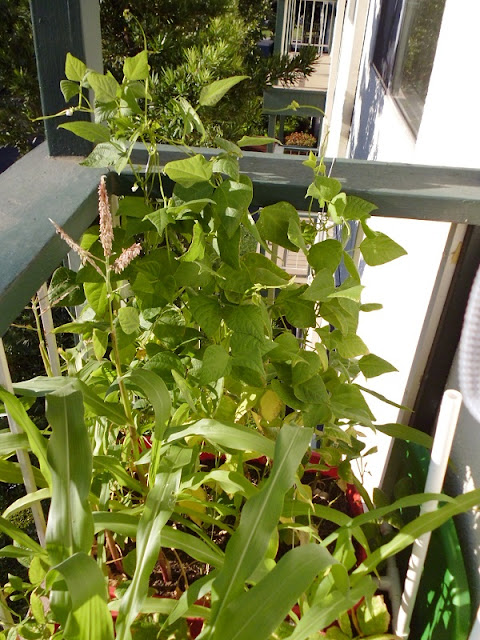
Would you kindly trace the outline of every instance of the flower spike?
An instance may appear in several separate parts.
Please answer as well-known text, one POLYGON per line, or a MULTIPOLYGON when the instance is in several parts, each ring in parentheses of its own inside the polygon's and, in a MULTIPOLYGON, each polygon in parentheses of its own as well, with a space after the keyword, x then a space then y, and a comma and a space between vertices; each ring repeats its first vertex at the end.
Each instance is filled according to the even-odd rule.
POLYGON ((56 222, 49 218, 49 220, 53 225, 55 227, 56 231, 69 247, 78 254, 81 260, 83 265, 87 262, 93 266, 100 275, 105 276, 93 259, 93 256, 79 245, 65 232, 63 228, 59 226, 56 222))
POLYGON ((119 274, 126 269, 126 268, 132 261, 136 257, 140 254, 141 250, 141 244, 135 243, 128 248, 123 250, 122 254, 115 260, 113 266, 115 273, 119 274))
POLYGON ((100 182, 98 190, 99 200, 98 206, 100 219, 100 239, 103 249, 105 258, 106 257, 110 256, 112 252, 113 234, 113 224, 108 195, 106 188, 105 176, 102 176, 100 182))

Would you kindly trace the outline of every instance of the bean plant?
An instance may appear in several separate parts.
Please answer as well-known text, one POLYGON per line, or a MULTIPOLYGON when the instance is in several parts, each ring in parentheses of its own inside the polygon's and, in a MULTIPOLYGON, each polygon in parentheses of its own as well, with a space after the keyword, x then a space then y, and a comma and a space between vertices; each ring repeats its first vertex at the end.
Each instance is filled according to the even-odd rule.
MULTIPOLYGON (((439 496, 413 495, 375 509, 350 463, 364 454, 362 431, 376 429, 429 446, 429 437, 403 425, 377 425, 358 377, 374 378, 395 368, 370 350, 356 332, 360 314, 374 312, 381 305, 361 303, 363 286, 356 264, 346 246, 352 221, 359 223, 365 236, 358 247, 367 265, 378 266, 404 255, 403 248, 368 224, 375 205, 345 193, 340 182, 327 174, 323 160, 312 153, 303 163, 312 176, 302 215, 287 201, 252 210, 253 185, 239 167, 243 147, 252 144, 251 137, 235 142, 217 139, 218 150, 210 157, 184 146, 185 158, 163 163, 157 122, 151 117, 147 50, 124 61, 122 82, 88 69, 83 62, 68 54, 62 90, 69 105, 63 113, 92 112, 95 121, 72 121, 60 126, 96 144, 83 164, 111 171, 99 183, 98 222, 77 239, 53 222, 61 238, 82 260, 77 273, 62 265, 50 278, 50 303, 70 310, 71 320, 54 331, 76 335, 77 346, 61 350, 62 376, 48 375, 15 385, 16 396, 0 389, 0 400, 25 432, 19 436, 0 433, 2 478, 22 482, 13 454, 18 447, 31 451, 37 489, 7 508, 0 520, 0 530, 13 541, 0 551, 28 567, 28 582, 12 575, 1 593, 2 638, 110 639, 191 637, 186 620, 203 618, 203 640, 309 639, 322 636, 339 639, 374 637, 388 639, 389 617, 374 578, 381 563, 454 515, 480 502, 478 490, 456 498, 440 496, 443 506, 404 525, 398 511, 439 496), (343 492, 355 485, 371 508, 360 516, 339 512, 330 504, 318 504, 305 477, 333 472, 343 492), (41 500, 47 505, 46 541, 43 546, 12 523, 11 516, 41 500), (279 249, 304 255, 312 275, 301 284, 277 263, 279 249), (24 409, 32 396, 45 396, 47 428, 41 432, 24 409), (399 531, 385 540, 372 537, 372 528, 395 514, 399 531), (109 197, 116 174, 123 174, 131 193, 116 200, 109 197), (173 598, 161 598, 159 583, 172 581, 172 565, 180 567, 173 598), (336 287, 334 274, 342 264, 349 276, 336 287), (338 528, 324 537, 320 522, 333 521, 338 528), (11 605, 16 599, 25 602, 25 615, 17 615, 11 605), (190 563, 197 567, 197 580, 192 581, 187 572, 190 563)), ((184 138, 194 128, 202 136, 202 111, 213 108, 242 76, 217 81, 203 89, 198 106, 177 99, 184 123, 184 138)))

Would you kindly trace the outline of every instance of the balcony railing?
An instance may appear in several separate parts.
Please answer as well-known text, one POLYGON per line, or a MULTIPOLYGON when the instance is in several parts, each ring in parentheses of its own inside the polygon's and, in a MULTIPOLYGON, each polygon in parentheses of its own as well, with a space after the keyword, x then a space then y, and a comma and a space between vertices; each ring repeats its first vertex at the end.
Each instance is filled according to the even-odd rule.
MULTIPOLYGON (((45 142, 0 175, 1 206, 0 211, 0 307, 0 335, 4 334, 10 324, 66 255, 66 246, 56 233, 48 218, 54 219, 76 240, 97 216, 97 187, 102 170, 82 167, 78 157, 51 157, 45 142)), ((336 159, 333 172, 348 192, 375 203, 378 208, 376 215, 409 219, 434 220, 471 225, 475 236, 480 224, 480 183, 478 170, 407 165, 343 159, 336 159)), ((302 164, 304 157, 246 152, 240 167, 252 180, 255 193, 253 207, 261 207, 286 199, 301 211, 305 203, 304 195, 310 181, 310 170, 302 164)), ((109 173, 108 190, 115 195, 131 194, 133 177, 126 173, 121 176, 109 173)), ((181 157, 185 154, 180 148, 160 144, 159 151, 162 164, 181 157)), ((143 152, 139 149, 134 161, 142 164, 143 152)), ((215 151, 202 149, 207 158, 215 151)))
POLYGON ((304 46, 316 46, 319 55, 329 54, 331 49, 336 12, 336 0, 286 0, 284 8, 284 28, 282 46, 282 53, 297 52, 304 46))

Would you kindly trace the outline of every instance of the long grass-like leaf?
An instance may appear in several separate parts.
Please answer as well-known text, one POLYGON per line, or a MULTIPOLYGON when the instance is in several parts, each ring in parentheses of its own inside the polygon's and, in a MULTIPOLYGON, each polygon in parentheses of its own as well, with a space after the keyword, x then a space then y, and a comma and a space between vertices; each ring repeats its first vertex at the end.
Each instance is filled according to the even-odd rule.
POLYGON ((0 532, 4 533, 20 546, 30 550, 40 555, 45 555, 45 550, 21 529, 3 517, 0 517, 0 532))
MULTIPOLYGON (((22 472, 18 463, 13 462, 6 460, 0 460, 0 477, 3 483, 19 484, 23 483, 23 479, 22 472)), ((48 484, 43 475, 38 468, 32 467, 33 474, 36 485, 41 488, 45 488, 48 484)))
POLYGON ((213 638, 235 640, 267 640, 284 619, 293 606, 312 583, 316 576, 337 562, 326 549, 315 544, 311 544, 295 548, 284 555, 275 567, 256 585, 229 604, 218 618, 213 638))
POLYGON ((125 378, 125 383, 127 387, 132 387, 135 389, 140 389, 141 393, 147 397, 153 407, 155 415, 155 426, 151 454, 151 461, 149 473, 149 484, 151 486, 156 476, 160 462, 160 452, 164 434, 170 417, 172 407, 170 394, 162 378, 152 371, 144 369, 135 369, 128 374, 125 378))
POLYGON ((175 428, 168 429, 165 434, 166 442, 174 442, 189 436, 198 435, 203 437, 210 442, 226 450, 255 452, 272 458, 274 453, 274 442, 254 431, 240 425, 232 423, 224 423, 211 419, 203 419, 187 427, 175 428))
POLYGON ((107 592, 105 579, 99 567, 93 559, 85 553, 78 552, 53 568, 62 575, 67 585, 71 603, 71 608, 65 625, 64 638, 74 640, 113 640, 114 636, 112 618, 107 605, 107 592))
POLYGON ((103 416, 117 425, 122 426, 126 424, 126 416, 121 406, 117 403, 113 403, 106 402, 92 389, 84 382, 78 378, 60 377, 49 377, 39 376, 30 380, 19 383, 13 385, 14 390, 17 394, 27 396, 42 397, 54 392, 66 386, 69 386, 82 392, 85 404, 92 412, 99 416, 103 416))
POLYGON ((295 480, 295 476, 302 457, 312 437, 312 431, 296 427, 285 426, 281 429, 275 445, 274 462, 270 476, 258 493, 247 502, 243 510, 239 526, 227 545, 224 566, 213 586, 212 597, 212 611, 213 637, 218 637, 215 633, 215 621, 233 598, 244 591, 245 582, 263 560, 271 537, 277 525, 282 512, 284 496, 295 480))
MULTIPOLYGON (((377 549, 365 559, 365 561, 354 571, 353 576, 357 579, 371 572, 377 567, 379 563, 391 556, 395 555, 410 545, 418 538, 424 534, 434 530, 454 516, 469 510, 480 503, 480 488, 454 498, 452 502, 434 511, 423 514, 402 528, 398 534, 390 541, 377 549)), ((352 577, 352 584, 355 582, 352 577)))
MULTIPOLYGON (((322 541, 322 545, 327 546, 333 542, 347 529, 352 530, 352 533, 363 546, 367 548, 359 534, 362 531, 360 527, 370 522, 379 521, 388 515, 400 509, 419 506, 427 502, 434 500, 434 501, 455 503, 455 499, 444 494, 423 493, 403 497, 389 505, 368 511, 354 518, 350 518, 348 522, 343 520, 334 520, 339 524, 339 528, 322 541)), ((315 516, 330 508, 315 505, 315 516)), ((330 519, 327 513, 325 513, 325 518, 330 519)))
POLYGON ((191 453, 180 449, 172 449, 169 456, 166 452, 162 460, 162 466, 155 480, 154 486, 148 494, 144 510, 139 522, 137 536, 137 558, 135 572, 131 583, 120 602, 119 613, 117 621, 117 640, 131 640, 130 626, 141 610, 147 596, 149 577, 157 560, 162 542, 162 530, 173 511, 175 503, 175 496, 179 487, 181 475, 181 457, 191 453))
POLYGON ((428 449, 431 449, 433 444, 433 437, 414 428, 405 425, 394 423, 379 425, 375 423, 375 429, 391 437, 408 441, 418 444, 428 449))
POLYGON ((11 545, 6 545, 0 549, 0 558, 4 557, 15 558, 27 558, 36 555, 34 551, 21 548, 17 546, 11 545))
MULTIPOLYGON (((200 539, 192 535, 167 525, 162 530, 162 546, 176 549, 180 549, 198 561, 217 567, 223 566, 224 556, 222 551, 215 545, 210 546, 200 539)), ((99 511, 93 513, 94 525, 96 534, 105 528, 117 534, 134 538, 137 537, 139 518, 137 514, 131 514, 123 512, 116 513, 99 511)))
POLYGON ((20 434, 8 433, 0 433, 0 456, 9 456, 15 453, 15 449, 29 449, 29 442, 26 434, 18 433, 20 434))
MULTIPOLYGON (((169 614, 173 611, 177 604, 177 601, 165 598, 147 598, 141 610, 141 613, 151 613, 169 614)), ((209 608, 199 605, 192 605, 186 613, 179 617, 201 617, 205 619, 208 619, 211 613, 209 608)))
POLYGON ((63 387, 47 397, 47 417, 52 428, 52 435, 49 441, 47 455, 52 477, 52 496, 46 535, 47 549, 53 565, 57 564, 78 552, 89 553, 93 536, 93 520, 88 500, 92 474, 92 455, 88 433, 83 420, 83 400, 81 392, 68 387, 63 387))
MULTIPOLYGON (((212 584, 218 573, 218 570, 213 570, 211 573, 197 580, 192 584, 184 592, 170 613, 166 623, 166 627, 174 623, 174 622, 190 613, 196 602, 211 591, 212 584)), ((206 621, 210 616, 210 611, 209 614, 205 619, 206 621)))
POLYGON ((215 482, 225 493, 233 495, 238 494, 242 495, 248 498, 252 497, 257 491, 257 487, 252 484, 245 476, 240 473, 233 471, 229 471, 222 469, 215 469, 210 472, 200 473, 196 473, 189 481, 182 484, 182 489, 187 488, 191 488, 195 489, 208 482, 215 482))
POLYGON ((2 517, 8 518, 15 514, 20 512, 30 507, 34 503, 51 497, 51 492, 49 488, 43 488, 45 489, 40 489, 32 493, 29 493, 13 502, 4 512, 2 517))
POLYGON ((301 618, 289 640, 307 640, 312 637, 316 637, 319 632, 334 622, 341 615, 356 605, 363 597, 367 598, 371 596, 375 593, 377 586, 370 576, 364 576, 356 585, 349 590, 347 594, 343 594, 339 591, 335 590, 329 594, 319 602, 312 605, 301 618))
POLYGON ((128 388, 138 388, 148 399, 152 405, 155 413, 155 430, 154 435, 157 440, 162 440, 165 429, 171 413, 171 401, 170 394, 162 378, 152 371, 144 369, 135 369, 129 373, 125 379, 125 383, 128 388))
POLYGON ((12 394, 0 387, 0 399, 4 404, 13 419, 23 430, 27 436, 32 453, 37 457, 42 474, 50 486, 51 480, 49 466, 47 459, 47 442, 37 427, 30 418, 21 402, 12 394))
POLYGON ((124 511, 119 512, 101 511, 93 511, 94 528, 95 534, 96 534, 105 529, 109 530, 122 536, 134 538, 137 536, 137 533, 139 521, 139 515, 128 513, 124 511))
POLYGON ((119 484, 139 493, 142 495, 145 493, 145 489, 143 485, 126 471, 119 460, 112 456, 107 456, 99 455, 93 457, 93 465, 95 469, 108 472, 112 475, 119 484))

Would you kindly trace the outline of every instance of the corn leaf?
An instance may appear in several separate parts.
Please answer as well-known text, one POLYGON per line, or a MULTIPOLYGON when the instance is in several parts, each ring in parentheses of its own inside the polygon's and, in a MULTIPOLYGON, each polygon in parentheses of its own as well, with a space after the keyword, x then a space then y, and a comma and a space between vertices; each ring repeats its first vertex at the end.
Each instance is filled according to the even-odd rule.
POLYGON ((107 592, 105 579, 99 567, 93 559, 85 553, 78 552, 53 568, 61 575, 67 584, 71 607, 65 626, 64 637, 69 640, 113 640, 114 636, 112 617, 107 606, 107 592))
POLYGON ((112 456, 106 456, 100 455, 93 458, 93 465, 95 469, 110 473, 120 485, 124 486, 143 495, 145 493, 145 489, 139 481, 134 478, 127 472, 118 459, 112 456))
POLYGON ((215 623, 217 619, 221 620, 226 607, 236 596, 243 592, 245 582, 263 560, 270 540, 281 516, 285 494, 294 483, 298 466, 312 436, 312 431, 302 428, 285 426, 281 429, 275 445, 274 462, 271 475, 258 493, 247 502, 243 510, 239 526, 227 545, 224 566, 213 586, 212 597, 212 611, 213 637, 219 637, 215 631, 215 623))
POLYGON ((181 449, 171 450, 169 455, 164 453, 160 470, 156 477, 154 485, 147 497, 146 504, 138 525, 137 536, 137 559, 135 571, 131 584, 120 601, 119 613, 116 628, 118 640, 131 640, 130 626, 144 605, 148 592, 149 578, 156 562, 163 541, 162 536, 162 530, 172 513, 175 503, 175 496, 178 490, 181 474, 181 461, 185 453, 190 454, 181 449))
POLYGON ((154 408, 155 414, 155 439, 161 440, 171 413, 171 400, 169 392, 162 378, 151 370, 141 369, 135 369, 129 373, 125 379, 125 383, 128 388, 138 388, 148 399, 154 408))
POLYGON ((67 386, 47 396, 46 414, 53 431, 47 449, 47 456, 52 478, 52 497, 46 534, 47 548, 52 564, 57 564, 76 553, 81 551, 88 553, 91 547, 93 535, 93 521, 88 500, 92 474, 92 455, 88 433, 83 420, 83 400, 81 392, 67 386))
POLYGON ((203 419, 187 427, 175 428, 168 429, 165 434, 166 442, 174 442, 193 435, 198 435, 203 437, 210 442, 227 450, 247 451, 254 452, 265 455, 271 458, 274 452, 274 442, 256 432, 240 425, 232 423, 224 423, 211 419, 203 419))
POLYGON ((370 576, 365 576, 361 581, 349 590, 347 594, 342 594, 339 590, 334 590, 319 602, 314 603, 311 607, 302 617, 289 640, 307 640, 338 619, 340 615, 353 607, 364 597, 368 597, 374 594, 377 587, 370 576))
POLYGON ((34 503, 41 500, 51 498, 51 491, 47 488, 43 488, 31 493, 28 493, 15 501, 3 512, 3 517, 8 518, 15 514, 20 512, 30 507, 34 503))
POLYGON ((400 531, 392 540, 378 548, 371 554, 366 559, 352 574, 358 579, 374 570, 380 562, 398 553, 410 545, 418 538, 424 534, 433 531, 454 516, 469 510, 480 503, 480 489, 476 489, 453 499, 451 503, 439 508, 435 511, 423 514, 405 526, 400 531))
POLYGON ((37 542, 32 539, 21 529, 3 517, 0 517, 0 532, 8 536, 16 543, 20 546, 32 551, 40 555, 44 555, 45 551, 37 542))
MULTIPOLYGON (((222 551, 215 545, 210 546, 200 539, 190 534, 166 525, 162 531, 162 541, 163 546, 176 549, 180 549, 198 561, 218 567, 223 566, 224 556, 222 551)), ((116 513, 99 511, 93 513, 95 532, 96 533, 106 529, 123 536, 127 536, 133 538, 137 537, 137 532, 139 521, 138 514, 121 512, 116 513)))
POLYGON ((375 429, 391 437, 409 441, 422 446, 426 448, 431 449, 433 445, 433 437, 419 430, 405 425, 393 423, 381 425, 375 424, 375 429))
POLYGON ((94 413, 99 416, 103 416, 118 425, 123 426, 126 424, 126 416, 121 406, 117 404, 104 402, 90 387, 81 380, 77 378, 59 377, 45 377, 39 376, 30 380, 13 384, 14 391, 20 395, 40 397, 45 396, 68 385, 81 391, 84 397, 85 404, 94 413))
MULTIPOLYGON (((177 604, 176 600, 165 598, 155 598, 147 598, 141 612, 142 613, 153 614, 151 613, 170 614, 176 608, 177 604)), ((192 605, 186 613, 178 617, 201 617, 208 620, 210 613, 210 609, 207 608, 200 605, 192 605)))
POLYGON ((32 453, 37 457, 42 474, 49 485, 51 484, 51 477, 49 467, 47 460, 47 442, 37 427, 30 418, 20 400, 0 386, 0 399, 4 404, 13 420, 21 427, 27 436, 32 453))
MULTIPOLYGON (((23 476, 19 464, 11 461, 0 459, 0 477, 4 483, 21 484, 23 483, 23 476)), ((44 477, 37 467, 32 467, 34 479, 37 487, 46 488, 47 483, 44 477)))
POLYGON ((26 435, 21 433, 17 434, 7 432, 0 434, 0 456, 9 456, 13 454, 18 449, 28 449, 29 445, 28 439, 26 435))
POLYGON ((326 570, 337 562, 327 550, 315 544, 310 544, 295 548, 284 555, 275 567, 256 585, 229 604, 218 619, 213 639, 218 640, 226 638, 230 640, 267 640, 285 618, 290 610, 308 588, 319 573, 326 570))
MULTIPOLYGON (((185 591, 176 603, 176 605, 170 613, 166 623, 167 626, 172 624, 180 618, 191 612, 197 601, 211 591, 212 584, 218 573, 218 570, 214 570, 207 575, 197 580, 185 591)), ((207 620, 210 616, 210 609, 205 619, 207 620)))

